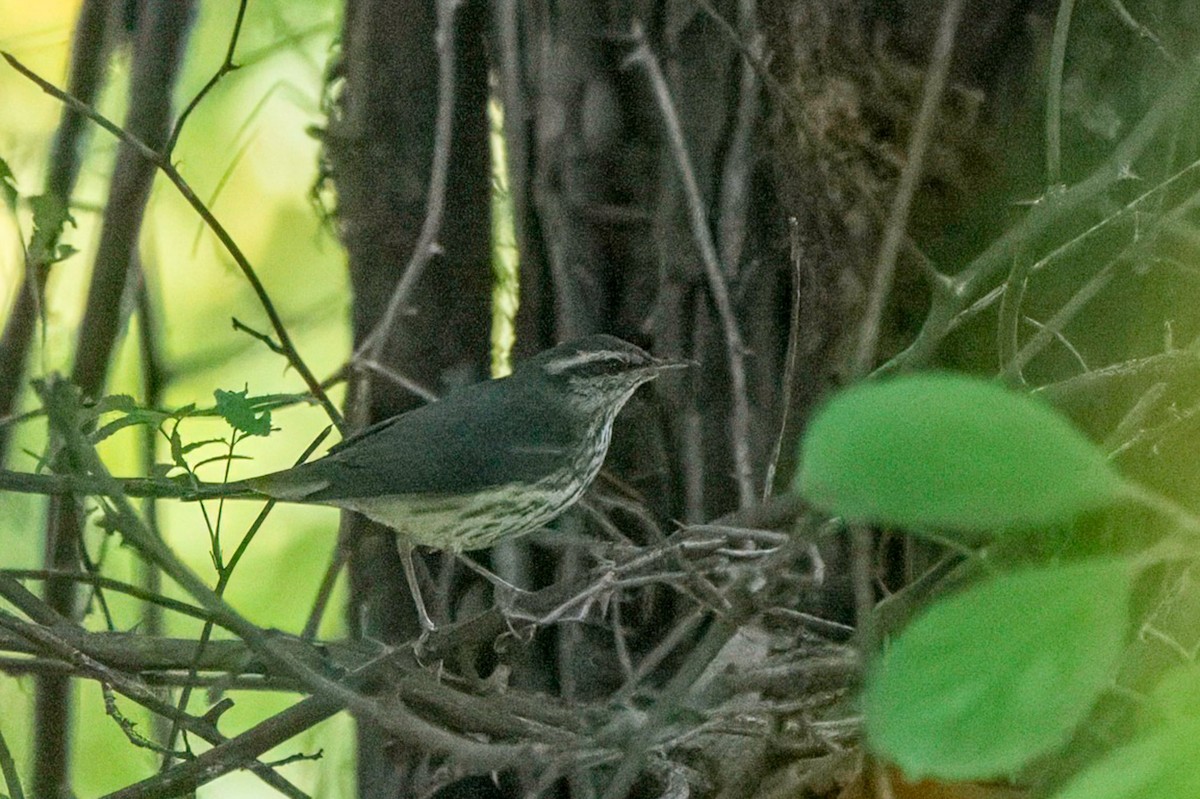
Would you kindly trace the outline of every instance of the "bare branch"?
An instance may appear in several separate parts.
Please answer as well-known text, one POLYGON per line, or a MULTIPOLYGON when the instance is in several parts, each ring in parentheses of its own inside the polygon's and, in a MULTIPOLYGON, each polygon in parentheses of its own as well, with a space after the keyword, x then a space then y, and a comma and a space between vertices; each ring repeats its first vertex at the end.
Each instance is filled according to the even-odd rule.
POLYGON ((731 384, 731 404, 730 433, 740 506, 747 507, 755 502, 750 455, 750 412, 744 360, 744 345, 725 281, 725 276, 708 223, 708 214, 691 162, 681 124, 664 75, 640 25, 635 23, 632 33, 636 45, 627 62, 640 64, 647 72, 655 99, 666 129, 669 148, 674 158, 688 204, 690 225, 704 267, 709 289, 723 330, 731 384))
POLYGON ((233 58, 239 38, 248 4, 248 0, 240 0, 238 10, 225 57, 221 65, 179 115, 162 152, 167 159, 173 151, 181 134, 185 124, 192 113, 204 98, 211 92, 224 76, 241 67, 234 63, 233 58))
POLYGON ((344 433, 344 420, 311 370, 299 354, 280 316, 252 265, 228 232, 169 161, 134 135, 126 131, 89 106, 40 77, 8 52, 0 53, 11 66, 46 92, 88 118, 134 149, 157 168, 173 185, 213 232, 237 265, 251 286, 269 320, 289 363, 301 377, 312 394, 322 406, 333 423, 344 433))
POLYGON ((954 42, 963 7, 963 0, 946 0, 926 79, 921 103, 904 165, 892 202, 876 262, 874 278, 869 292, 852 369, 853 375, 862 376, 871 370, 876 357, 885 306, 893 284, 898 256, 905 239, 909 211, 923 172, 924 160, 932 138, 943 93, 948 79, 954 42))
POLYGON ((393 291, 385 311, 375 326, 359 345, 354 354, 354 361, 364 358, 377 362, 382 348, 395 325, 413 288, 431 260, 440 250, 437 240, 440 235, 445 206, 450 159, 455 99, 455 50, 454 27, 456 13, 463 0, 437 0, 437 26, 435 37, 438 60, 438 102, 433 147, 433 158, 426 204, 426 214, 413 253, 393 291))

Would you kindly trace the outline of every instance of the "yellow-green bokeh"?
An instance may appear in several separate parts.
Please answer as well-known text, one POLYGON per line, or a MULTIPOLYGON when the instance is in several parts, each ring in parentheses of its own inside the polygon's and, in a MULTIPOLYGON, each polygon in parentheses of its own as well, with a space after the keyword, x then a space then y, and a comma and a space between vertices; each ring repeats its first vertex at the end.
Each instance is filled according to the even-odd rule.
MULTIPOLYGON (((236 60, 244 67, 225 77, 192 116, 172 158, 184 176, 229 230, 255 267, 311 369, 322 378, 337 370, 349 352, 347 283, 342 250, 306 199, 317 178, 318 141, 307 130, 323 122, 319 101, 331 42, 339 29, 339 4, 323 0, 250 2, 236 60)), ((245 278, 172 186, 158 179, 148 209, 138 249, 158 311, 159 339, 169 379, 161 406, 212 405, 214 389, 250 389, 252 394, 302 391, 304 385, 282 359, 231 326, 232 316, 260 331, 270 327, 245 278)), ((232 579, 227 595, 233 605, 260 625, 299 632, 335 540, 337 514, 323 509, 278 507, 232 579)), ((113 138, 93 127, 89 131, 72 213, 76 221, 62 239, 80 252, 54 267, 45 302, 45 327, 29 363, 32 377, 69 369, 115 149, 113 138)), ((0 68, 0 154, 13 170, 22 199, 39 193, 61 107, 6 65, 0 68)), ((155 758, 130 744, 105 712, 99 689, 90 684, 77 692, 74 787, 80 795, 94 795, 155 773, 155 758)), ((0 47, 57 85, 63 85, 77 2, 0 0, 0 47)), ((286 766, 285 774, 315 796, 344 796, 354 785, 348 720, 338 716, 267 757, 325 750, 323 759, 286 766)), ((314 407, 304 406, 275 413, 279 435, 245 441, 237 451, 253 460, 234 462, 234 477, 288 466, 329 421, 314 407)), ((238 3, 200 3, 176 97, 177 109, 198 91, 224 58, 238 3)), ((37 567, 41 560, 42 500, 5 494, 0 496, 0 544, 4 567, 37 567)), ((207 534, 198 505, 160 504, 161 523, 172 545, 198 573, 213 581, 207 534)), ((1 731, 28 775, 32 681, 0 676, 1 731)), ((28 206, 22 202, 16 219, 0 211, 0 311, 6 316, 23 270, 21 244, 32 230, 28 206)), ((222 731, 231 735, 298 699, 292 695, 235 693, 236 706, 222 719, 222 731)), ((134 319, 113 364, 109 390, 143 399, 134 319)), ((102 455, 117 474, 138 474, 139 431, 131 428, 105 442, 102 455)), ((116 54, 99 108, 118 122, 125 113, 129 53, 116 54)), ((206 786, 200 796, 272 796, 276 793, 252 776, 237 773, 206 786)), ((222 523, 224 551, 230 554, 260 506, 244 502, 227 506, 222 523)), ((36 461, 21 450, 41 451, 45 425, 35 422, 21 427, 7 465, 30 470, 36 461)), ((131 554, 114 539, 103 545, 105 574, 135 581, 131 554)), ((185 441, 229 435, 223 422, 205 419, 184 422, 185 441)), ((142 610, 132 601, 109 595, 118 627, 134 628, 142 610)), ((196 623, 167 614, 167 634, 196 635, 196 623)), ((120 699, 121 710, 145 732, 150 721, 136 705, 120 699)), ((336 609, 321 630, 328 637, 342 634, 336 609)), ((93 557, 101 552, 103 534, 91 528, 87 541, 93 557)), ((103 630, 104 618, 93 610, 86 623, 103 630)), ((203 693, 193 699, 193 711, 204 709, 203 693)), ((158 460, 168 460, 164 441, 158 460)))

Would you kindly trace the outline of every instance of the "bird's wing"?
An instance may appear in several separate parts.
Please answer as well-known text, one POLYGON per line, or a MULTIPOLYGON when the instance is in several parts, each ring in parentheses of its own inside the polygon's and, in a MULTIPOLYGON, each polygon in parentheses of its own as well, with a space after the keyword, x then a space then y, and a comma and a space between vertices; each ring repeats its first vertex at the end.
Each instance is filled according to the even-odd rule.
POLYGON ((546 474, 572 449, 573 427, 560 415, 538 405, 539 396, 518 384, 507 385, 495 380, 471 386, 441 401, 381 422, 341 442, 322 459, 250 482, 261 493, 292 501, 324 502, 334 504, 343 499, 420 494, 448 494, 469 492, 512 482, 532 480, 546 474))

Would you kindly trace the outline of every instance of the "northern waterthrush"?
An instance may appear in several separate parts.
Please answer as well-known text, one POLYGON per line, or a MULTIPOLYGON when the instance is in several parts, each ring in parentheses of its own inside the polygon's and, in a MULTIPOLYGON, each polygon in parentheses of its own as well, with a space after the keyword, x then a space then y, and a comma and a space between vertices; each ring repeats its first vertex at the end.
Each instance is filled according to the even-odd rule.
POLYGON ((478 549, 525 534, 545 525, 575 503, 595 478, 607 454, 614 418, 637 388, 665 370, 685 366, 687 362, 657 359, 630 343, 608 335, 594 335, 554 347, 518 365, 509 377, 475 383, 439 401, 378 423, 341 442, 320 459, 281 472, 202 490, 197 498, 259 495, 283 501, 329 505, 357 512, 396 531, 405 572, 423 628, 434 629, 423 603, 412 563, 411 549, 418 545, 457 552, 478 549))

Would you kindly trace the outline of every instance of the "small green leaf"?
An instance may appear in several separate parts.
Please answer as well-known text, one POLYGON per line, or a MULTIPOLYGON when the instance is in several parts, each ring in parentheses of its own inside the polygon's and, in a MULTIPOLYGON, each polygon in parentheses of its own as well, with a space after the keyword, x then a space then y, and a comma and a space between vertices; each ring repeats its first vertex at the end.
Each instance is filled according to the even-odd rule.
POLYGON ((227 444, 228 442, 222 438, 213 438, 209 439, 192 442, 182 446, 181 451, 182 454, 189 454, 194 451, 203 447, 215 444, 227 444))
POLYGON ((29 203, 33 212, 33 223, 34 227, 29 246, 29 258, 34 264, 49 265, 69 256, 70 252, 63 255, 59 241, 64 228, 68 223, 74 226, 75 222, 62 198, 54 195, 45 194, 29 198, 29 203))
POLYGON ((0 157, 0 195, 10 212, 15 212, 19 195, 14 174, 5 160, 0 157))
POLYGON ((217 389, 214 393, 217 413, 235 429, 249 435, 266 436, 271 432, 271 414, 269 410, 261 410, 257 404, 259 398, 248 398, 248 388, 238 392, 230 392, 217 389))
POLYGON ((1082 512, 1112 504, 1126 494, 1126 486, 1101 451, 1052 408, 1038 400, 968 376, 933 373, 858 384, 835 396, 816 416, 805 433, 797 482, 798 491, 816 506, 851 521, 969 532, 1047 526, 1069 521, 1082 512))
POLYGON ((872 746, 895 762, 910 778, 983 779, 1004 776, 1064 744, 1110 681, 1123 647, 1130 614, 1131 567, 1120 561, 1089 562, 1033 569, 1003 575, 936 604, 903 631, 869 672, 864 701, 867 733, 872 746))
POLYGON ((1197 742, 1200 738, 1200 720, 1195 717, 1181 717, 1149 734, 1137 737, 1134 741, 1113 751, 1069 782, 1053 799, 1177 799, 1200 796, 1200 762, 1195 755, 1197 742))
POLYGON ((132 413, 141 410, 138 406, 136 401, 132 396, 125 394, 113 394, 102 397, 91 406, 94 413, 99 414, 114 412, 132 413))
POLYGON ((55 249, 54 254, 51 260, 51 263, 57 263, 65 260, 78 252, 78 249, 68 244, 60 244, 55 249))
POLYGON ((173 462, 181 468, 187 470, 188 466, 184 457, 182 440, 177 427, 171 431, 169 439, 171 457, 173 462))

